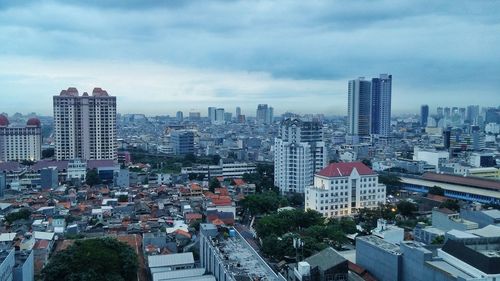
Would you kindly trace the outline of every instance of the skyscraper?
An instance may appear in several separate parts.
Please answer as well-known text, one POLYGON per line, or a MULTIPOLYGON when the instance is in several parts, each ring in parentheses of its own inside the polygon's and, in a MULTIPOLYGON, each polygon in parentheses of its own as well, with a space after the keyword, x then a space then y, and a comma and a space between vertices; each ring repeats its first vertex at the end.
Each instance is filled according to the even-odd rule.
POLYGON ((208 107, 208 117, 211 123, 214 123, 216 119, 216 109, 217 111, 216 107, 208 107))
POLYGON ((183 116, 183 112, 181 111, 177 111, 176 115, 176 119, 179 121, 183 121, 184 117, 183 116))
POLYGON ((274 152, 275 179, 274 180, 276 186, 279 187, 281 193, 303 193, 306 186, 313 185, 314 174, 326 166, 327 154, 323 137, 323 127, 321 123, 317 121, 305 121, 295 118, 290 118, 281 122, 277 138, 275 139, 274 152))
POLYGON ((236 109, 235 116, 237 121, 239 120, 241 113, 241 109, 240 107, 236 107, 236 109))
POLYGON ((429 106, 427 105, 423 105, 421 106, 420 115, 420 123, 421 127, 427 127, 427 125, 429 114, 429 106))
POLYGON ((223 124, 225 123, 224 118, 224 108, 217 108, 215 112, 215 124, 223 124))
POLYGON ((371 133, 374 134, 384 136, 389 136, 391 129, 390 125, 391 119, 391 107, 392 85, 392 75, 384 74, 380 74, 379 78, 373 78, 371 88, 371 133))
POLYGON ((266 124, 266 122, 268 119, 268 105, 266 104, 259 104, 257 108, 256 115, 256 120, 257 124, 266 124))
POLYGON ((467 107, 466 114, 466 120, 468 120, 471 124, 478 125, 478 119, 480 111, 478 105, 470 105, 467 107))
POLYGON ((85 160, 117 159, 116 104, 116 97, 110 96, 106 91, 99 88, 94 88, 91 96, 85 91, 81 97, 76 88, 69 88, 66 90, 62 90, 59 95, 53 97, 54 115, 54 127, 55 155, 57 160, 69 160, 79 158, 85 160))
POLYGON ((194 134, 192 131, 186 130, 176 130, 171 132, 170 136, 170 140, 173 151, 175 155, 180 155, 193 154, 194 152, 194 134))
POLYGON ((364 77, 360 77, 359 79, 349 81, 348 88, 348 134, 352 136, 368 136, 370 132, 371 96, 371 82, 364 79, 364 77))

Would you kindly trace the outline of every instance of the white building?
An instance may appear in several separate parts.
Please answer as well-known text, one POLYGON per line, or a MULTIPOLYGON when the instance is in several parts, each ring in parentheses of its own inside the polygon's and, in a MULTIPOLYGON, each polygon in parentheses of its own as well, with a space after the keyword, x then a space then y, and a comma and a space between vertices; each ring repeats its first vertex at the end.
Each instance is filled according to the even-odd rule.
POLYGON ((395 244, 397 244, 404 240, 404 229, 397 226, 393 224, 387 224, 387 221, 383 219, 378 219, 377 222, 377 227, 373 230, 372 231, 372 235, 374 235, 385 240, 386 241, 395 244))
POLYGON ((78 179, 82 181, 84 181, 86 177, 87 168, 87 164, 86 161, 81 161, 80 159, 76 159, 68 162, 67 175, 67 179, 69 180, 74 179, 78 179))
POLYGON ((55 154, 57 160, 67 160, 79 158, 83 160, 90 160, 117 159, 116 105, 116 97, 109 96, 108 93, 100 88, 94 88, 91 96, 85 92, 81 97, 76 88, 68 88, 68 90, 62 90, 59 96, 53 96, 54 116, 54 126, 55 154))
POLYGON ((275 174, 274 183, 279 188, 281 193, 295 192, 300 193, 304 193, 304 188, 313 184, 314 174, 326 166, 327 154, 323 137, 323 128, 321 123, 317 121, 304 121, 295 118, 293 119, 287 119, 282 122, 279 131, 278 136, 275 140, 274 149, 274 160, 275 174))
POLYGON ((378 183, 378 175, 361 162, 353 162, 349 163, 333 163, 316 174, 314 178, 314 185, 307 187, 305 194, 305 210, 310 209, 315 210, 321 213, 326 217, 331 217, 346 216, 355 213, 357 209, 366 208, 376 208, 380 204, 384 204, 386 199, 386 189, 385 185, 378 183))
POLYGON ((425 162, 438 168, 440 163, 448 162, 449 158, 449 152, 443 150, 443 151, 431 149, 424 149, 416 146, 415 145, 414 150, 413 160, 420 161, 425 161, 425 162))
POLYGON ((37 161, 41 159, 41 145, 42 141, 41 132, 41 125, 39 119, 35 118, 30 118, 25 126, 9 126, 9 121, 4 115, 0 115, 0 161, 19 161, 26 160, 37 161))

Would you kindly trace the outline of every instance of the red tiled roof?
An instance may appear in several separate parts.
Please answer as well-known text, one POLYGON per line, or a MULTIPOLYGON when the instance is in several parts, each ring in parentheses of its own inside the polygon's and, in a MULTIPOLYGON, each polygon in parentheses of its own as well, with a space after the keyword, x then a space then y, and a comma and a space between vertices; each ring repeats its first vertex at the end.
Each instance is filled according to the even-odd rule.
POLYGON ((233 179, 233 181, 236 186, 240 186, 245 184, 245 181, 242 179, 233 179))
POLYGON ((349 176, 355 168, 360 175, 371 175, 375 174, 369 167, 364 164, 360 162, 350 162, 348 163, 332 163, 328 166, 316 174, 318 175, 328 177, 340 177, 349 176))

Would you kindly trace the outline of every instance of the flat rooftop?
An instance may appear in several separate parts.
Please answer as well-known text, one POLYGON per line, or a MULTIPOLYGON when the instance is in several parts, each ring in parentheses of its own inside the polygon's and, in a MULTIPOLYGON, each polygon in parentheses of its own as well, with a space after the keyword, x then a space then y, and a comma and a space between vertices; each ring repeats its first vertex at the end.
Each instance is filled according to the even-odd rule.
POLYGON ((379 248, 396 255, 402 254, 401 253, 400 247, 394 244, 388 242, 378 237, 373 235, 371 235, 367 236, 357 237, 357 239, 364 241, 379 248))
POLYGON ((218 245, 214 245, 219 251, 221 258, 225 261, 226 267, 236 280, 243 280, 249 278, 248 280, 270 280, 283 281, 283 279, 278 277, 276 274, 246 242, 238 234, 234 237, 229 237, 225 239, 220 239, 218 245))

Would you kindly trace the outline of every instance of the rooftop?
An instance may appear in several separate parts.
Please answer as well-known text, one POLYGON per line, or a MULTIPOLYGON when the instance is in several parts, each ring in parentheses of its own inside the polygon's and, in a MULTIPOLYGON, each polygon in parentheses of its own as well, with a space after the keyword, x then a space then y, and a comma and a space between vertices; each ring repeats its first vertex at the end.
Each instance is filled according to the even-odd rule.
POLYGON ((236 280, 242 279, 257 280, 277 280, 275 281, 281 280, 254 250, 238 235, 234 237, 230 237, 226 239, 220 239, 218 243, 214 245, 218 251, 222 259, 226 261, 226 267, 236 280))
POLYGON ((359 175, 376 175, 369 167, 364 164, 360 162, 350 162, 348 163, 332 163, 325 168, 318 172, 317 175, 327 177, 345 177, 350 175, 355 168, 359 175))
POLYGON ((400 255, 401 253, 400 247, 394 244, 388 242, 378 237, 373 235, 371 235, 367 236, 357 237, 356 239, 364 241, 383 250, 391 253, 396 255, 400 255))
POLYGON ((165 267, 177 265, 192 264, 194 264, 194 260, 192 252, 188 252, 190 253, 180 253, 176 254, 162 255, 148 256, 148 264, 150 268, 159 267, 165 267))

